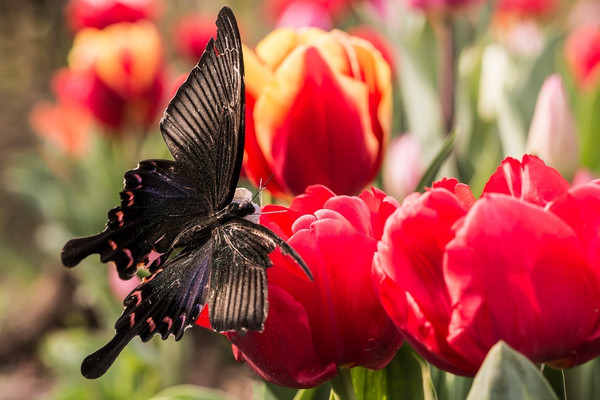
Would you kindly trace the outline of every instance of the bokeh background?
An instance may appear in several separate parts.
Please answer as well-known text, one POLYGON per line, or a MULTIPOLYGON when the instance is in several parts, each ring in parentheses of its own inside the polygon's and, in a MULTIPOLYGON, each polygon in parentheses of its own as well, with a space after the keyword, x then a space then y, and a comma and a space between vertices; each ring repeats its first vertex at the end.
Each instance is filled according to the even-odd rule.
MULTIPOLYGON (((449 11, 455 15, 455 74, 452 126, 460 126, 455 153, 441 169, 441 174, 456 176, 478 191, 503 157, 523 154, 540 89, 549 75, 558 74, 564 82, 565 97, 577 130, 562 129, 557 135, 573 135, 565 143, 580 143, 580 147, 564 146, 562 156, 544 160, 570 178, 590 179, 599 172, 600 135, 593 135, 600 127, 599 78, 582 85, 576 71, 570 70, 564 48, 569 34, 580 26, 600 23, 598 0, 523 1, 531 6, 502 15, 496 8, 501 1, 475 1, 450 10, 440 8, 425 14, 427 1, 380 0, 315 2, 334 5, 318 13, 280 12, 285 1, 239 0, 222 1, 178 0, 153 2, 146 12, 157 32, 161 48, 160 83, 150 83, 151 88, 162 87, 151 105, 134 103, 123 115, 108 114, 101 124, 73 108, 62 113, 54 108, 67 95, 75 96, 83 90, 76 78, 60 80, 60 71, 86 59, 86 50, 73 51, 78 21, 85 21, 85 12, 68 14, 67 0, 0 0, 0 399, 104 399, 148 399, 170 386, 192 384, 222 391, 232 398, 249 398, 260 389, 260 381, 245 365, 235 362, 229 342, 222 336, 199 327, 188 330, 181 342, 153 340, 145 345, 135 339, 103 379, 88 382, 78 374, 81 360, 112 337, 112 325, 122 310, 121 300, 128 291, 94 256, 75 269, 69 271, 60 265, 60 247, 72 236, 95 234, 103 228, 107 210, 118 204, 123 173, 144 158, 169 157, 160 137, 157 122, 176 86, 195 63, 214 26, 214 19, 222 5, 230 5, 239 20, 243 42, 252 47, 277 26, 309 23, 328 29, 336 27, 346 30, 369 27, 372 42, 392 64, 394 104, 390 153, 374 183, 400 200, 414 187, 443 144, 448 132, 439 106, 437 52, 440 39, 436 20, 449 11), (141 118, 140 110, 158 109, 141 118), (76 132, 93 132, 82 139, 76 132), (57 126, 68 134, 56 136, 57 126)), ((600 38, 583 69, 600 71, 600 38)), ((141 42, 138 47, 152 53, 152 43, 141 42)), ((527 143, 527 148, 540 152, 541 147, 527 143)), ((441 0, 440 4, 467 3, 441 0)), ((540 141, 560 140, 553 136, 540 141)), ((135 84, 124 91, 135 91, 135 84)))

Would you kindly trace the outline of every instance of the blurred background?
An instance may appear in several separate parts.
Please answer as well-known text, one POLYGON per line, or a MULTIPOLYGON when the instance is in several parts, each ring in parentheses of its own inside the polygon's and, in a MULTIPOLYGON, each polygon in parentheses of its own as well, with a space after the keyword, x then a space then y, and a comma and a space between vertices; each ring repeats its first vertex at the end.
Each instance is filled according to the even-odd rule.
POLYGON ((148 1, 0 0, 0 8, 0 358, 0 399, 75 398, 147 399, 170 387, 186 383, 217 389, 234 398, 250 398, 259 380, 247 367, 234 361, 229 342, 222 336, 199 327, 189 330, 180 342, 153 340, 145 345, 134 339, 103 379, 88 382, 78 374, 81 359, 107 342, 132 283, 122 282, 94 256, 72 271, 61 266, 59 252, 68 238, 96 233, 103 229, 108 209, 118 205, 123 173, 144 158, 170 158, 158 131, 158 121, 171 95, 197 61, 209 37, 214 34, 214 21, 221 6, 230 5, 239 21, 243 42, 251 48, 276 27, 312 25, 325 29, 340 28, 369 40, 391 66, 393 91, 392 138, 381 145, 387 155, 374 183, 400 200, 415 188, 426 168, 440 151, 450 130, 459 127, 453 154, 443 166, 440 174, 456 176, 479 192, 491 172, 506 155, 519 156, 526 151, 538 154, 569 179, 590 179, 598 175, 600 160, 600 30, 600 3, 596 0, 499 0, 495 1, 357 0, 148 1), (534 130, 535 117, 548 124, 534 130), (548 87, 545 101, 539 90, 548 87), (547 144, 560 143, 557 149, 547 144))

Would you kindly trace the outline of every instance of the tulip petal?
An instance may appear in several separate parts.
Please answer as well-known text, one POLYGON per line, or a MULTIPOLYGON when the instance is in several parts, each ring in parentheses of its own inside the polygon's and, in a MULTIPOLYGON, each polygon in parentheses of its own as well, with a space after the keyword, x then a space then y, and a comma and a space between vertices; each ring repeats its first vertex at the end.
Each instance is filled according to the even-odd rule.
POLYGON ((490 348, 499 340, 503 340, 535 362, 542 362, 557 359, 569 354, 591 333, 598 323, 600 282, 598 275, 587 262, 583 248, 571 227, 554 214, 532 204, 501 194, 487 194, 475 204, 456 233, 455 238, 447 245, 444 269, 449 294, 452 300, 453 315, 449 328, 448 343, 458 352, 479 366, 490 348))
POLYGON ((304 193, 295 197, 291 203, 289 208, 303 214, 312 214, 316 211, 322 208, 327 200, 335 196, 335 193, 328 188, 322 185, 312 185, 307 187, 304 193))
POLYGON ((554 169, 545 165, 544 162, 535 156, 525 155, 522 162, 510 157, 506 158, 490 178, 483 191, 483 194, 490 193, 503 193, 536 204, 543 206, 554 199, 566 193, 569 188, 569 183, 554 169))
POLYGON ((334 362, 323 362, 315 349, 311 330, 305 308, 301 303, 297 301, 284 290, 273 284, 269 284, 269 314, 265 324, 265 329, 263 333, 250 331, 242 334, 233 333, 227 335, 236 348, 235 352, 239 361, 245 361, 264 379, 270 382, 289 387, 302 388, 313 387, 337 375, 337 368, 334 362), (293 346, 283 345, 293 343, 293 346), (273 342, 274 337, 277 341, 273 342))
POLYGON ((416 197, 410 197, 389 217, 373 263, 375 284, 382 304, 395 323, 406 335, 411 344, 422 349, 421 354, 433 364, 458 373, 470 373, 473 367, 459 358, 444 342, 451 315, 451 303, 442 272, 442 264, 444 248, 453 235, 452 226, 466 214, 466 210, 457 197, 445 189, 432 189, 423 195, 416 197))
POLYGON ((377 145, 370 124, 368 97, 364 83, 339 76, 331 68, 328 62, 317 48, 310 47, 303 51, 295 51, 276 72, 276 76, 257 101, 254 113, 257 140, 279 180, 285 182, 293 193, 301 193, 309 185, 317 183, 325 184, 337 193, 356 194, 372 176, 372 171, 364 165, 373 166, 377 145))
POLYGON ((574 187, 567 194, 550 205, 549 210, 564 220, 576 233, 583 247, 587 251, 588 259, 592 265, 600 265, 600 180, 596 180, 591 182, 574 187))

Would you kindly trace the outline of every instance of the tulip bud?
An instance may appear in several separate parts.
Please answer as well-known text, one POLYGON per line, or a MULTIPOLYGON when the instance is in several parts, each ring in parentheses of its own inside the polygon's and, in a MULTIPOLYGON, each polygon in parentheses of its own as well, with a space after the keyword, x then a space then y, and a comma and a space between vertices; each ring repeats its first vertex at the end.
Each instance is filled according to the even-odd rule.
POLYGON ((394 139, 390 144, 386 153, 383 166, 383 184, 387 193, 397 199, 402 199, 415 190, 424 171, 421 155, 422 154, 420 142, 408 133, 394 139))
POLYGON ((308 185, 322 184, 341 194, 356 194, 372 181, 379 169, 385 145, 388 139, 391 123, 391 74, 389 66, 371 43, 340 31, 326 32, 316 28, 294 30, 281 28, 273 32, 258 44, 255 52, 245 48, 244 55, 246 74, 246 156, 244 167, 249 178, 255 183, 273 176, 267 189, 292 194, 301 194, 308 185))
POLYGON ((567 95, 561 77, 557 75, 551 75, 545 82, 539 94, 532 122, 530 127, 526 152, 537 155, 549 165, 557 169, 568 178, 572 177, 579 165, 580 152, 574 118, 568 102, 567 95))
POLYGON ((146 126, 154 122, 162 108, 162 97, 164 89, 164 66, 162 42, 157 28, 148 21, 144 20, 134 23, 123 22, 111 25, 104 29, 87 28, 80 31, 75 37, 73 46, 69 54, 69 71, 88 81, 88 93, 79 95, 86 106, 99 121, 116 132, 132 127, 146 126))

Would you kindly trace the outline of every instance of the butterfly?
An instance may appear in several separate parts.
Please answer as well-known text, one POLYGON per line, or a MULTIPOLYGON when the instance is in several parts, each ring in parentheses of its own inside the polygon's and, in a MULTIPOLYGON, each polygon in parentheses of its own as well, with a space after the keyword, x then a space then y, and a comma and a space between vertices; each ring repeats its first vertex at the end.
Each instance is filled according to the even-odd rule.
POLYGON ((99 253, 101 262, 114 264, 121 279, 132 278, 141 266, 151 273, 124 300, 124 311, 115 323, 116 335, 106 345, 83 360, 80 372, 89 379, 101 377, 113 363, 126 345, 136 336, 147 342, 157 333, 165 340, 171 333, 179 341, 185 329, 195 323, 204 307, 208 304, 211 327, 217 331, 263 330, 268 311, 266 268, 273 265, 268 255, 277 248, 294 260, 311 280, 312 276, 306 264, 293 248, 268 228, 258 224, 259 208, 253 203, 250 191, 243 188, 236 189, 241 168, 244 146, 244 68, 241 42, 236 20, 231 10, 225 6, 218 14, 216 39, 212 37, 199 61, 171 100, 160 123, 161 134, 174 160, 145 160, 124 174, 124 188, 120 195, 120 206, 108 211, 108 221, 104 230, 96 235, 69 240, 63 248, 61 258, 65 266, 72 267, 91 254, 99 253))

